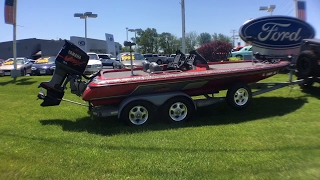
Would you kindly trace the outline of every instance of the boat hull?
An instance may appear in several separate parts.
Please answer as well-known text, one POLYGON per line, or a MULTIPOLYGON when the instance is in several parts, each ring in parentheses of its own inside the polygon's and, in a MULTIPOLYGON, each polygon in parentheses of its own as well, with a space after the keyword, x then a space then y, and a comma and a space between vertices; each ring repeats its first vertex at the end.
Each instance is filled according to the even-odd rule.
POLYGON ((94 106, 100 106, 118 104, 126 98, 141 95, 171 92, 183 92, 191 96, 209 94, 228 89, 234 84, 238 82, 242 82, 248 84, 254 83, 272 76, 278 73, 282 69, 289 65, 289 62, 281 62, 278 64, 268 64, 270 65, 258 64, 252 65, 252 62, 227 63, 223 63, 222 67, 220 64, 211 64, 210 69, 206 70, 201 69, 201 68, 184 72, 165 72, 157 74, 145 74, 141 71, 137 71, 135 76, 126 75, 124 72, 118 72, 119 78, 116 72, 104 72, 87 86, 86 90, 83 92, 82 99, 89 102, 94 106))

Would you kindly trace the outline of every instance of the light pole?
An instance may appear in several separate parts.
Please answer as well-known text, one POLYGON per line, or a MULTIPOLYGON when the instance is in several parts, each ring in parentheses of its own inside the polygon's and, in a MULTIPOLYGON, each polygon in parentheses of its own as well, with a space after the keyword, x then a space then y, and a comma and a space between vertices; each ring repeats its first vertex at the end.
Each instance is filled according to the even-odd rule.
POLYGON ((128 27, 126 27, 126 39, 128 42, 128 27))
POLYGON ((98 15, 96 14, 91 13, 93 12, 87 12, 83 13, 76 13, 75 12, 74 17, 79 17, 80 19, 84 19, 85 21, 85 52, 87 52, 87 18, 97 18, 98 15))
POLYGON ((186 48, 185 39, 185 5, 184 0, 181 0, 181 1, 180 5, 181 4, 182 20, 182 53, 186 54, 185 53, 186 48))
POLYGON ((270 12, 270 15, 272 15, 272 13, 276 7, 276 5, 270 5, 269 7, 265 6, 260 6, 259 9, 261 11, 265 11, 270 12))
POLYGON ((135 53, 137 49, 136 35, 137 32, 141 32, 144 31, 140 28, 136 28, 138 29, 127 29, 127 31, 134 32, 135 34, 135 38, 134 43, 136 44, 135 47, 135 53))

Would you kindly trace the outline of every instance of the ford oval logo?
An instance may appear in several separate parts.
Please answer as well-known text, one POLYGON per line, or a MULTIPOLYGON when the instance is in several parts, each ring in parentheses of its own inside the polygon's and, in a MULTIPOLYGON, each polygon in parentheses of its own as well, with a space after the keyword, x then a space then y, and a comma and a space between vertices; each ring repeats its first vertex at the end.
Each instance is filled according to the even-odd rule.
POLYGON ((240 37, 246 42, 246 38, 250 37, 254 39, 251 43, 255 46, 268 49, 288 49, 295 48, 301 45, 303 39, 314 38, 315 32, 312 26, 307 23, 306 22, 296 18, 285 16, 266 16, 268 17, 263 17, 251 20, 247 22, 240 28, 239 33, 240 37))
POLYGON ((85 41, 81 40, 77 43, 81 46, 84 46, 85 45, 85 41))

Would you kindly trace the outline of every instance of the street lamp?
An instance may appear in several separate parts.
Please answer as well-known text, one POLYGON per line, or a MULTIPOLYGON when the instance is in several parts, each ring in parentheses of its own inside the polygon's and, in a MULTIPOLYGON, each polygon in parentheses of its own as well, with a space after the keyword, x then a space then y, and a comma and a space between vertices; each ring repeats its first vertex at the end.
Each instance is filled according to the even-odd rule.
POLYGON ((276 7, 276 5, 270 5, 269 7, 265 6, 260 6, 259 9, 261 11, 265 11, 270 12, 270 15, 272 15, 272 13, 276 7))
POLYGON ((83 13, 76 13, 75 12, 74 17, 79 17, 80 19, 84 19, 85 21, 85 50, 87 53, 87 18, 97 18, 98 15, 96 14, 91 13, 93 12, 87 12, 83 13))
POLYGON ((140 28, 137 29, 127 29, 127 31, 134 32, 135 34, 135 38, 134 43, 136 44, 135 47, 135 53, 137 49, 136 35, 137 32, 141 32, 144 31, 140 28))

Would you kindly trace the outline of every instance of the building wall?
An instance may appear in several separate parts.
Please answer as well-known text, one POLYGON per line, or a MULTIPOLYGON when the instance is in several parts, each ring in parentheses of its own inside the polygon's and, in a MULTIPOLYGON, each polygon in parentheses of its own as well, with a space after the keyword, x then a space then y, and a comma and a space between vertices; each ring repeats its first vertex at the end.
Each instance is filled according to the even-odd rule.
MULTIPOLYGON (((105 40, 101 40, 95 39, 87 38, 87 46, 88 52, 105 53, 107 53, 107 49, 106 42, 105 40)), ((70 39, 71 43, 72 42, 85 51, 85 38, 81 37, 71 36, 70 39)))
MULTIPOLYGON (((57 40, 47 40, 41 39, 32 38, 26 39, 17 40, 17 57, 35 58, 32 56, 41 52, 41 56, 56 56, 65 42, 63 39, 57 40)), ((103 53, 107 53, 114 52, 111 54, 117 55, 120 51, 120 43, 114 42, 112 34, 112 42, 109 40, 103 40, 93 39, 87 38, 88 50, 90 52, 103 53)), ((7 59, 13 57, 13 41, 4 42, 0 43, 0 59, 7 59)), ((71 36, 69 40, 84 50, 85 48, 84 44, 80 43, 85 41, 85 38, 81 37, 71 36)))
POLYGON ((62 47, 65 43, 65 41, 63 40, 48 40, 44 41, 41 41, 40 44, 41 48, 41 52, 42 56, 56 56, 60 51, 62 47))
MULTIPOLYGON (((24 57, 31 58, 33 54, 37 53, 40 49, 40 43, 38 42, 42 41, 39 39, 34 38, 30 39, 16 40, 17 50, 17 57, 24 57)), ((0 43, 0 57, 1 59, 5 59, 12 58, 13 56, 13 42, 11 41, 7 41, 9 42, 4 42, 0 43)))

